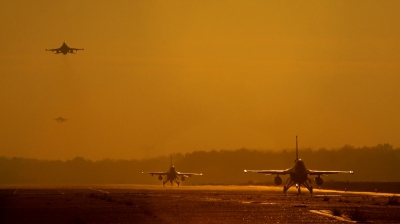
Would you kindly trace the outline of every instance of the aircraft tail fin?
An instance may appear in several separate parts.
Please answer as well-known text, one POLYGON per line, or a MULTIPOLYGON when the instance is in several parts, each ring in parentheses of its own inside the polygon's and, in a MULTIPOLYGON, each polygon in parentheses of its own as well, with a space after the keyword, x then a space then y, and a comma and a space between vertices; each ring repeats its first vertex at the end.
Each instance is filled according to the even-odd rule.
POLYGON ((296 161, 299 160, 299 150, 297 146, 297 135, 296 137, 296 161))
POLYGON ((170 156, 170 167, 174 166, 172 164, 172 153, 170 156))

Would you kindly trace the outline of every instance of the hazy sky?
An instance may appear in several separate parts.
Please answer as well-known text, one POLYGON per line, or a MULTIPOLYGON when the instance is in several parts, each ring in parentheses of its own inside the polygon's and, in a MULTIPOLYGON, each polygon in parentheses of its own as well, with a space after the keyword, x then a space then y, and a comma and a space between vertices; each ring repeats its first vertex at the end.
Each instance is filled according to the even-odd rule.
POLYGON ((295 136, 299 135, 299 148, 337 148, 347 144, 357 147, 387 143, 400 148, 400 1, 269 1, 201 0, 153 1, 149 0, 121 1, 31 1, 5 0, 0 2, 0 156, 64 160, 80 156, 94 160, 106 158, 124 159, 143 158, 178 152, 245 148, 281 150, 295 147, 295 136), (64 39, 69 46, 86 49, 73 55, 52 54, 44 49, 60 47, 64 39), (60 117, 68 118, 67 122, 59 123, 53 119, 60 117))

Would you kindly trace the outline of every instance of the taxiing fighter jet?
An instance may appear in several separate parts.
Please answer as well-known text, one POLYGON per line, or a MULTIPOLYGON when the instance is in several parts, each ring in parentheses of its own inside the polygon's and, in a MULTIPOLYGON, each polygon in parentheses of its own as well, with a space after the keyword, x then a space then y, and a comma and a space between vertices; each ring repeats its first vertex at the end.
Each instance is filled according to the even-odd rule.
POLYGON ((323 179, 319 176, 323 175, 334 174, 344 173, 349 174, 353 174, 353 171, 328 171, 310 170, 306 168, 304 162, 298 158, 297 135, 296 137, 296 156, 295 165, 291 168, 284 170, 244 170, 245 173, 250 172, 254 172, 263 174, 268 175, 274 174, 278 175, 274 177, 274 181, 276 185, 280 185, 283 181, 279 175, 284 175, 288 174, 291 176, 287 179, 286 184, 283 188, 283 193, 285 193, 291 186, 295 185, 298 190, 299 195, 301 193, 300 186, 302 185, 309 190, 312 195, 313 191, 313 187, 311 185, 311 181, 308 177, 308 175, 318 175, 314 180, 317 185, 323 185, 323 179))
POLYGON ((164 186, 166 182, 170 181, 172 187, 173 184, 173 180, 178 186, 180 185, 179 178, 179 176, 182 181, 185 181, 186 177, 190 177, 193 175, 202 175, 202 173, 183 173, 176 171, 175 167, 172 164, 172 155, 171 158, 171 165, 170 169, 166 172, 141 172, 144 174, 158 175, 158 179, 161 180, 163 180, 163 176, 165 176, 163 183, 163 187, 164 186))
POLYGON ((61 47, 56 49, 46 49, 46 51, 51 51, 56 53, 54 54, 58 54, 61 53, 65 55, 68 53, 75 54, 74 51, 77 52, 75 51, 81 50, 85 50, 82 48, 72 48, 68 47, 65 41, 64 41, 61 47))

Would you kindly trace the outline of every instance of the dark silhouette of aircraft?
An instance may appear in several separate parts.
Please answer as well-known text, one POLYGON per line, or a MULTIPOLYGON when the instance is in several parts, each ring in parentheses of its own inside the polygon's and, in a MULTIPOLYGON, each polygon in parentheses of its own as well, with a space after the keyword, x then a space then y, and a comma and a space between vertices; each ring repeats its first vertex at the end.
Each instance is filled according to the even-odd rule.
POLYGON ((328 171, 310 170, 306 168, 304 163, 298 156, 297 135, 296 138, 296 156, 295 165, 291 168, 283 170, 244 170, 245 173, 250 172, 254 172, 263 174, 268 175, 274 174, 278 175, 274 178, 275 185, 279 185, 283 182, 279 175, 284 175, 288 174, 291 176, 287 179, 286 184, 283 188, 283 193, 285 193, 291 186, 295 185, 298 190, 299 195, 301 193, 300 186, 302 185, 309 190, 312 195, 313 191, 313 187, 311 185, 311 181, 308 177, 308 175, 319 175, 314 179, 315 183, 319 186, 323 184, 323 179, 319 176, 323 175, 334 174, 344 173, 349 174, 353 174, 353 171, 328 171))
POLYGON ((183 173, 176 171, 175 167, 172 164, 172 154, 171 157, 171 165, 170 169, 166 172, 142 172, 142 174, 146 174, 157 175, 159 180, 163 180, 163 175, 165 175, 164 181, 163 182, 163 186, 164 186, 166 182, 170 181, 172 187, 173 184, 173 181, 175 181, 178 186, 180 185, 179 178, 180 176, 181 181, 185 181, 186 177, 190 177, 193 175, 202 175, 202 173, 183 173))
POLYGON ((56 121, 61 123, 62 122, 67 121, 67 119, 60 117, 54 119, 56 120, 56 121))
POLYGON ((46 49, 46 51, 51 51, 56 53, 54 54, 58 54, 61 53, 65 55, 68 53, 75 54, 74 51, 77 52, 75 51, 81 50, 85 50, 82 48, 72 48, 68 47, 65 41, 64 41, 61 47, 56 49, 46 49))

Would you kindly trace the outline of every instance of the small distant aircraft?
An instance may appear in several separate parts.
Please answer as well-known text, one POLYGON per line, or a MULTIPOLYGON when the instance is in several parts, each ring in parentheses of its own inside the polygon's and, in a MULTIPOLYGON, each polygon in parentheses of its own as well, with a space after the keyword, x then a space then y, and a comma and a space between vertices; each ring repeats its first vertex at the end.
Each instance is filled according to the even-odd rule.
POLYGON ((68 121, 67 120, 67 119, 60 117, 54 119, 56 120, 56 121, 61 123, 62 122, 68 121))
POLYGON ((180 185, 179 178, 180 177, 182 181, 185 181, 186 177, 190 177, 193 175, 202 175, 202 173, 185 173, 177 172, 175 168, 172 164, 172 154, 171 157, 171 166, 168 172, 142 172, 142 174, 145 174, 158 175, 158 179, 161 180, 163 179, 163 175, 165 175, 164 181, 163 182, 163 186, 164 186, 166 182, 170 181, 172 187, 173 184, 173 181, 175 181, 178 186, 180 185))
POLYGON ((68 53, 75 54, 74 51, 83 50, 85 49, 81 48, 72 48, 68 47, 65 41, 64 41, 61 47, 56 49, 46 49, 46 51, 48 51, 57 52, 54 54, 58 54, 61 53, 65 55, 68 53))
POLYGON ((298 190, 299 195, 301 193, 300 186, 302 185, 309 190, 312 195, 314 187, 310 186, 311 182, 307 175, 318 175, 314 180, 317 185, 323 185, 323 179, 319 176, 323 175, 334 174, 344 173, 349 174, 353 174, 353 171, 324 171, 312 170, 306 169, 304 162, 298 158, 297 135, 296 137, 296 156, 295 165, 291 168, 284 170, 244 170, 245 173, 250 172, 254 172, 263 174, 268 175, 274 174, 278 175, 274 178, 275 185, 279 185, 283 182, 279 175, 284 175, 288 174, 291 176, 287 179, 286 184, 283 188, 283 193, 285 193, 291 186, 295 185, 298 190))

